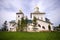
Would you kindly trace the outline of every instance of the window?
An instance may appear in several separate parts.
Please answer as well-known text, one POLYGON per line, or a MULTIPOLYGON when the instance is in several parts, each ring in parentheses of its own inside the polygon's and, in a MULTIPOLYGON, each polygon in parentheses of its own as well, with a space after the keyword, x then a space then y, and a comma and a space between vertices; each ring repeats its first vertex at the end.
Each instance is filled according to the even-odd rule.
POLYGON ((20 17, 19 15, 18 17, 20 17))
POLYGON ((42 26, 43 29, 46 29, 44 28, 46 27, 42 26))
POLYGON ((42 16, 41 19, 42 20, 43 20, 42 16))
POLYGON ((27 29, 30 30, 30 28, 27 29))
POLYGON ((33 31, 37 31, 39 29, 37 28, 33 28, 33 31))
POLYGON ((10 28, 10 31, 12 31, 12 28, 10 28))
POLYGON ((38 24, 39 27, 42 27, 40 26, 42 25, 38 24))
POLYGON ((13 24, 12 27, 14 26, 13 24))

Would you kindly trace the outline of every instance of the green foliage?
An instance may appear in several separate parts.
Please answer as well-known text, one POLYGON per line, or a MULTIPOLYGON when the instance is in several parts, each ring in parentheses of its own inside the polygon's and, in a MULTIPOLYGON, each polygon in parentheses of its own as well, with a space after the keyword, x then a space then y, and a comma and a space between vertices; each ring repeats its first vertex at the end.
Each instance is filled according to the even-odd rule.
POLYGON ((34 27, 36 27, 37 23, 37 18, 35 17, 34 16, 33 21, 34 27))
POLYGON ((26 32, 27 30, 28 18, 26 16, 25 22, 26 32))
POLYGON ((26 26, 26 32, 27 30, 28 19, 27 16, 25 20, 23 16, 21 19, 21 20, 22 21, 18 20, 18 27, 17 31, 20 31, 18 30, 23 31, 26 26))
POLYGON ((60 40, 60 32, 0 32, 0 40, 60 40))
POLYGON ((5 21, 3 25, 2 31, 8 31, 7 26, 7 21, 5 21))
POLYGON ((18 27, 20 27, 20 20, 18 20, 18 27))
POLYGON ((28 18, 26 16, 25 23, 27 27, 28 22, 28 18))
POLYGON ((33 18, 33 22, 34 26, 33 24, 33 30, 36 31, 38 29, 35 28, 37 24, 37 18, 35 17, 33 18))
POLYGON ((25 26, 25 21, 23 16, 21 19, 21 31, 23 31, 25 26))
POLYGON ((59 23, 59 27, 60 29, 60 25, 59 23))
POLYGON ((60 28, 60 23, 57 27, 56 25, 55 27, 60 28))
POLYGON ((22 17, 21 20, 21 31, 23 31, 24 23, 24 17, 22 17))
POLYGON ((18 24, 17 31, 20 31, 20 20, 18 20, 18 24))

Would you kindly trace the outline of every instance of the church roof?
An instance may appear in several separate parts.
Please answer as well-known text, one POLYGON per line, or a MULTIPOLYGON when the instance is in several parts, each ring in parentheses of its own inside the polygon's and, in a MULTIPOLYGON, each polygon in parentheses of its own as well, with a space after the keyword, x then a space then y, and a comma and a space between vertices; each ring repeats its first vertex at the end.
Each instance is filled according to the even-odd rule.
POLYGON ((30 14, 46 14, 44 13, 40 12, 42 13, 38 12, 34 12, 30 14))
POLYGON ((31 13, 30 16, 32 19, 32 14, 37 14, 35 15, 40 14, 46 14, 44 13, 31 13))
POLYGON ((22 13, 15 13, 18 14, 24 14, 22 13))
POLYGON ((38 19, 37 20, 48 23, 53 25, 53 23, 45 21, 38 19))
POLYGON ((16 23, 15 20, 13 20, 8 23, 16 23))
POLYGON ((32 20, 28 20, 28 23, 32 23, 32 20))
POLYGON ((13 20, 8 23, 13 24, 12 26, 14 26, 18 23, 15 22, 15 20, 13 20))

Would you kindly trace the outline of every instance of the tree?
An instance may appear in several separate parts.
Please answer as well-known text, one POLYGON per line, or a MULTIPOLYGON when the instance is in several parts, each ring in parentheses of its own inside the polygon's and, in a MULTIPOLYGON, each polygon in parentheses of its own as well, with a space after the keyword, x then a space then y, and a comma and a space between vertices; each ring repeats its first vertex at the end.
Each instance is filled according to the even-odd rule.
POLYGON ((3 25, 2 31, 7 31, 8 30, 7 27, 7 21, 5 21, 3 25))
POLYGON ((33 22, 35 28, 37 24, 37 20, 35 16, 33 19, 33 22))
POLYGON ((59 23, 59 27, 60 29, 60 25, 59 23))
POLYGON ((49 31, 51 31, 51 26, 49 24, 48 27, 49 31))
POLYGON ((37 24, 37 18, 35 16, 33 19, 33 25, 34 23, 33 27, 34 27, 33 29, 34 31, 37 24))
POLYGON ((25 26, 25 21, 23 16, 21 19, 21 31, 23 31, 25 26))
POLYGON ((27 16, 25 20, 26 31, 27 33, 27 28, 28 20, 27 16))
POLYGON ((20 20, 18 20, 18 26, 17 31, 20 31, 20 20))

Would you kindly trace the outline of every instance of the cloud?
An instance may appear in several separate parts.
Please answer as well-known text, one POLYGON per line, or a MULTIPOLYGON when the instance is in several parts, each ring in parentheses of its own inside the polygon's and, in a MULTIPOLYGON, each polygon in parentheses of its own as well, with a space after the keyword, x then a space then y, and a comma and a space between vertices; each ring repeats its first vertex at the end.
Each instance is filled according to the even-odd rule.
POLYGON ((0 13, 0 27, 2 27, 2 24, 5 23, 3 22, 7 20, 8 22, 12 20, 16 20, 16 16, 15 12, 3 11, 1 12, 0 13))
POLYGON ((29 17, 30 17, 30 13, 34 11, 34 8, 36 4, 39 6, 41 12, 45 12, 46 13, 46 17, 50 19, 51 21, 52 22, 56 25, 58 25, 60 22, 59 23, 60 18, 59 20, 60 16, 59 17, 60 13, 60 10, 59 12, 60 8, 60 0, 0 0, 0 24, 4 22, 5 20, 9 20, 7 21, 11 20, 15 20, 16 18, 15 19, 16 15, 16 11, 17 13, 21 7, 23 12, 23 13, 29 17), (55 20, 56 20, 56 21, 55 22, 55 20))

